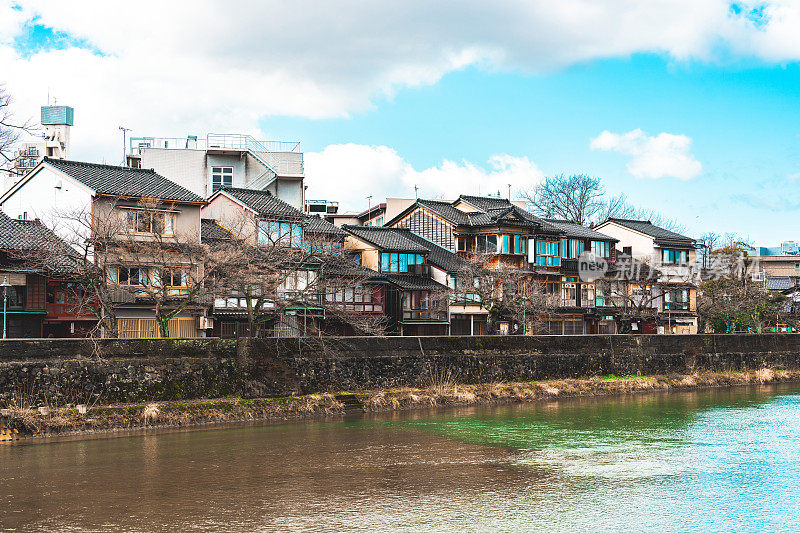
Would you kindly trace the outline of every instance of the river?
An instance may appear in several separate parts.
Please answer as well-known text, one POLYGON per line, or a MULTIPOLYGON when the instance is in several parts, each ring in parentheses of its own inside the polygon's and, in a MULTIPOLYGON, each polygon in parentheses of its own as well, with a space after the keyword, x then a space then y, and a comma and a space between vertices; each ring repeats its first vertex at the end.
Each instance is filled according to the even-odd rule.
POLYGON ((800 386, 745 388, 482 408, 430 410, 335 420, 0 446, 0 529, 23 531, 383 531, 800 531, 800 386))

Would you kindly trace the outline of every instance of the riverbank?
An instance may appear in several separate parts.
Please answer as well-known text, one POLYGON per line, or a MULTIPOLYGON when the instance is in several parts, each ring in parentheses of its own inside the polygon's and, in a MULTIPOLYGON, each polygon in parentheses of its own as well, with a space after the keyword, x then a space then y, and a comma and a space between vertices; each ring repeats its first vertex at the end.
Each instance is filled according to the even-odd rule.
POLYGON ((560 379, 523 382, 501 382, 467 385, 442 380, 423 387, 400 387, 380 390, 314 394, 273 398, 228 398, 201 400, 117 404, 97 406, 67 406, 36 409, 5 408, 0 417, 0 440, 11 440, 144 429, 199 427, 211 425, 242 422, 302 420, 360 412, 378 412, 437 407, 483 405, 545 401, 565 398, 610 396, 663 391, 683 391, 697 389, 800 381, 800 371, 764 369, 750 372, 720 372, 643 376, 607 376, 584 379, 560 379))

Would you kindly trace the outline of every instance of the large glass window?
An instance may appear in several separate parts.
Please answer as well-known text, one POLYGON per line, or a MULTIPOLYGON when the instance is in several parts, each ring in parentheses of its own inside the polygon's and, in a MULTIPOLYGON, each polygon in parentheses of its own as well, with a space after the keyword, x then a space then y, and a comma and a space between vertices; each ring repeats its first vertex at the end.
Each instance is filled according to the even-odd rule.
POLYGON ((477 252, 482 253, 497 253, 498 250, 497 245, 497 235, 478 235, 476 238, 476 246, 477 252))
POLYGON ((143 210, 131 209, 123 209, 122 231, 129 232, 168 235, 174 235, 174 213, 158 212, 152 212, 143 210))
POLYGON ((606 241, 591 241, 591 249, 595 256, 603 258, 611 258, 611 244, 606 241))
POLYGON ((409 272, 414 265, 420 265, 424 264, 424 256, 421 254, 417 254, 390 252, 381 252, 381 271, 386 272, 409 272))
POLYGON ((560 266, 559 246, 559 242, 536 240, 536 263, 534 264, 545 266, 560 266))
POLYGON ((578 239, 561 239, 561 258, 578 258, 583 251, 583 241, 578 239))
POLYGON ((665 264, 669 264, 684 265, 688 264, 689 259, 688 256, 689 252, 686 250, 662 249, 662 262, 665 264))
POLYGON ((259 244, 265 245, 276 244, 299 248, 302 244, 302 226, 298 223, 285 221, 263 220, 259 222, 259 244))
POLYGON ((233 167, 212 167, 212 193, 224 187, 232 187, 233 179, 233 167))

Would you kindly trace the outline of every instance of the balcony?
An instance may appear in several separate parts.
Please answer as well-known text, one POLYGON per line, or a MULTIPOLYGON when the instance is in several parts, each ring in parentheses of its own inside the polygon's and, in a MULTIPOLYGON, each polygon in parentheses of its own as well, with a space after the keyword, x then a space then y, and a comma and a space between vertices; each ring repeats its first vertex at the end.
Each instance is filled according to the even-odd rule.
POLYGON ((412 308, 403 308, 403 322, 447 322, 448 320, 447 312, 434 309, 412 308))

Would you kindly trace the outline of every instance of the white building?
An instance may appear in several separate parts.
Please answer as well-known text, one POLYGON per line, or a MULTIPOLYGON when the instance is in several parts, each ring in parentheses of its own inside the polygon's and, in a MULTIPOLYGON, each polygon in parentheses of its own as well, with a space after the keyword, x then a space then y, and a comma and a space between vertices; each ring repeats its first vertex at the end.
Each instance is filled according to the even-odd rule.
POLYGON ((70 151, 70 129, 74 123, 74 108, 67 106, 41 106, 41 124, 43 128, 42 138, 29 140, 20 143, 15 153, 11 173, 7 175, 1 192, 5 192, 18 182, 21 178, 37 166, 45 156, 54 159, 68 159, 70 151))
POLYGON ((151 168, 204 198, 208 198, 216 191, 224 187, 233 187, 268 191, 274 196, 302 211, 305 207, 303 155, 298 142, 260 141, 248 135, 236 134, 212 134, 203 139, 193 135, 183 138, 131 137, 127 159, 128 165, 135 168, 151 168))

